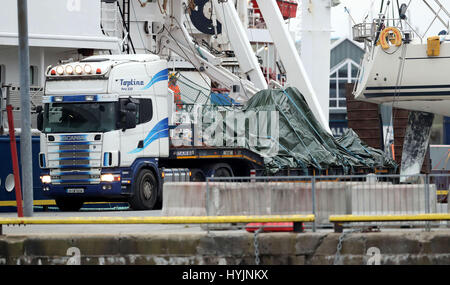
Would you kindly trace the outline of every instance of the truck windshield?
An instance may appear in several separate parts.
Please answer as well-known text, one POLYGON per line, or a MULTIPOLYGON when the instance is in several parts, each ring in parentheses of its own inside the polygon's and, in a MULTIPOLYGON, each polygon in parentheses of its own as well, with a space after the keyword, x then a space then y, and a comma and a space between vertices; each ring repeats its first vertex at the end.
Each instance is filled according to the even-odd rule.
POLYGON ((117 102, 91 102, 87 103, 48 103, 44 105, 43 132, 46 133, 63 133, 106 132, 116 129, 117 113, 117 102))

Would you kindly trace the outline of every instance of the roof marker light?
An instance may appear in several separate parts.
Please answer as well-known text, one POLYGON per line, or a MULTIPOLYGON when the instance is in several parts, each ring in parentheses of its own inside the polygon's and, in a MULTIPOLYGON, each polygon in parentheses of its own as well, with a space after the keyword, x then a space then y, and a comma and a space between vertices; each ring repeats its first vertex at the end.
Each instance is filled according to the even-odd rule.
POLYGON ((56 75, 56 70, 54 69, 52 69, 50 73, 52 75, 56 75))
POLYGON ((90 65, 86 64, 84 67, 84 72, 87 74, 91 74, 92 72, 92 67, 90 65))
POLYGON ((73 67, 71 65, 67 65, 69 66, 66 66, 65 71, 67 74, 73 74, 73 67))
POLYGON ((101 74, 101 72, 102 72, 100 68, 97 68, 96 70, 96 74, 101 74))
POLYGON ((57 74, 62 75, 64 74, 64 68, 62 66, 58 66, 56 69, 57 74))
POLYGON ((75 68, 75 73, 78 74, 82 74, 83 70, 83 69, 80 65, 76 65, 75 68))

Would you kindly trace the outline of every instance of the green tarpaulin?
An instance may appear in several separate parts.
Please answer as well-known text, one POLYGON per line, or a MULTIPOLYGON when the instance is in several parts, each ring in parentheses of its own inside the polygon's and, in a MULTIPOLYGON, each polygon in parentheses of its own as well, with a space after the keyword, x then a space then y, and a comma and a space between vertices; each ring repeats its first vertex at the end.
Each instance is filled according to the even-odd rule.
POLYGON ((267 171, 273 173, 285 168, 300 168, 305 170, 313 168, 320 170, 335 168, 343 169, 345 173, 352 173, 355 168, 363 167, 370 168, 396 168, 397 164, 381 151, 370 147, 360 140, 356 133, 350 129, 341 137, 336 138, 323 129, 313 114, 301 93, 295 88, 284 89, 271 89, 263 90, 254 95, 245 105, 237 108, 206 105, 199 111, 202 123, 201 133, 196 134, 211 146, 229 146, 233 144, 250 149, 264 157, 267 171), (274 127, 278 130, 278 135, 274 135, 274 127), (266 130, 261 132, 260 125, 266 130), (230 136, 234 137, 230 145, 230 136), (251 125, 257 121, 258 126, 251 125), (261 117, 260 114, 267 114, 261 117))
POLYGON ((362 167, 375 168, 396 168, 397 164, 381 151, 370 147, 360 140, 356 133, 350 129, 346 131, 342 137, 336 138, 324 130, 313 114, 301 93, 295 88, 290 87, 286 89, 272 89, 260 91, 247 102, 244 112, 263 110, 271 110, 278 111, 279 117, 279 153, 276 157, 266 158, 266 166, 274 172, 287 166, 300 168, 313 167, 318 169, 341 168, 351 173, 352 168, 362 167))

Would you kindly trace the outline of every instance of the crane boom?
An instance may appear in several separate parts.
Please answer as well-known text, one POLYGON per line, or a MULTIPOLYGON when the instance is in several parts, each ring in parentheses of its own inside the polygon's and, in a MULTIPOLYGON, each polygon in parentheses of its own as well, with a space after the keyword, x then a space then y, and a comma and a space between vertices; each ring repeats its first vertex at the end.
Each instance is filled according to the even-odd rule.
POLYGON ((297 88, 302 93, 315 116, 325 130, 331 134, 327 119, 323 112, 310 80, 306 72, 303 64, 297 51, 293 40, 289 33, 277 4, 275 0, 257 0, 258 5, 268 28, 273 41, 278 51, 281 60, 286 70, 287 76, 287 81, 289 85, 297 88))

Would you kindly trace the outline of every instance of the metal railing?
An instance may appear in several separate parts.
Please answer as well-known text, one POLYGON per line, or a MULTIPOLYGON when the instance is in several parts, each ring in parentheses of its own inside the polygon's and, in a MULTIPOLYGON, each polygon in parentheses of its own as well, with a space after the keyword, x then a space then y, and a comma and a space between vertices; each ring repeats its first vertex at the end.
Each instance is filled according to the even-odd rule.
MULTIPOLYGON (((333 215, 383 216, 388 215, 412 215, 436 213, 450 213, 447 202, 450 178, 450 174, 438 174, 407 176, 393 175, 380 175, 370 174, 367 175, 327 176, 269 177, 213 177, 207 179, 206 192, 206 214, 211 216, 232 215, 273 215, 312 214, 316 217, 313 226, 314 231, 318 228, 327 228, 332 226, 329 217, 333 215), (408 183, 401 183, 404 179, 408 183)), ((413 226, 430 226, 429 222, 415 222, 407 223, 413 226)), ((389 226, 405 226, 404 222, 389 223, 389 226)), ((436 222, 437 226, 445 225, 447 221, 436 222)), ((384 223, 375 222, 372 224, 384 226, 384 223)))
POLYGON ((3 225, 56 225, 99 224, 195 224, 240 223, 254 223, 277 222, 291 222, 295 223, 306 222, 310 222, 314 221, 314 215, 289 215, 267 216, 260 215, 258 216, 187 216, 155 217, 70 217, 36 217, 0 218, 0 235, 3 235, 2 228, 3 225))
POLYGON ((260 14, 258 9, 250 7, 248 9, 248 28, 259 29, 266 29, 267 27, 265 22, 263 18, 260 14))
MULTIPOLYGON (((0 84, 0 89, 4 86, 3 92, 0 92, 0 95, 3 94, 1 100, 2 100, 1 105, 0 125, 5 129, 9 128, 8 127, 8 123, 6 117, 6 105, 10 104, 12 107, 14 120, 14 124, 15 128, 19 131, 21 127, 21 121, 20 110, 21 106, 20 101, 20 86, 16 85, 8 84, 3 86, 1 86, 0 84)), ((44 93, 44 87, 40 86, 30 86, 31 118, 32 128, 36 131, 37 124, 36 119, 37 118, 36 107, 42 105, 42 100, 44 93)))

